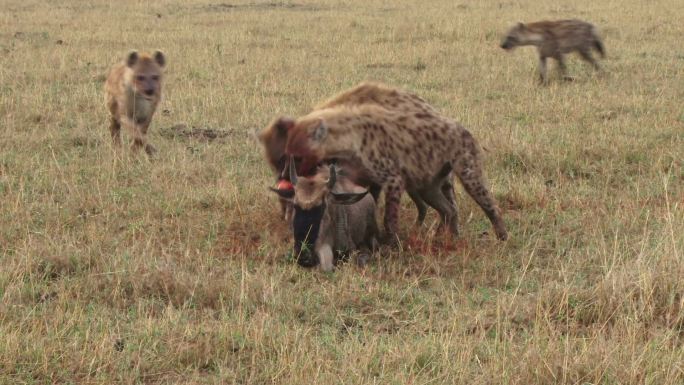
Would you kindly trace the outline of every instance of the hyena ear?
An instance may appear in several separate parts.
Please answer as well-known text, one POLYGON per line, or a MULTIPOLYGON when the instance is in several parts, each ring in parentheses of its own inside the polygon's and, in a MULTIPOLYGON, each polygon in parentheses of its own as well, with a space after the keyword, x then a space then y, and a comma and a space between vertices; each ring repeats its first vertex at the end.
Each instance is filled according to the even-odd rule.
POLYGON ((313 140, 320 142, 326 138, 328 134, 328 128, 323 120, 321 119, 318 126, 314 129, 314 131, 312 135, 313 140))
POLYGON ((518 22, 517 24, 517 28, 521 30, 524 30, 526 27, 524 23, 522 22, 518 22))
POLYGON ((139 58, 139 56, 138 51, 134 50, 132 50, 127 54, 126 59, 126 65, 129 67, 133 67, 137 62, 139 58))
POLYGON ((158 50, 157 50, 153 52, 153 57, 156 62, 160 67, 164 67, 166 63, 166 59, 164 54, 162 51, 158 50))
POLYGON ((279 134, 287 134, 288 131, 295 125, 295 121, 293 118, 286 116, 282 116, 276 121, 275 126, 276 129, 279 134))

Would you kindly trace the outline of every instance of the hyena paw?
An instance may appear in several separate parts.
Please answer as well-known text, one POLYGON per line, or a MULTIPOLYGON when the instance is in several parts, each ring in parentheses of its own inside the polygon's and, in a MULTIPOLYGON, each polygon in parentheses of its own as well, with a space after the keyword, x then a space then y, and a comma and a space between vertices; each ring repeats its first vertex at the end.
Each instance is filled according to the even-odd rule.
POLYGON ((153 146, 150 144, 146 144, 145 147, 145 152, 146 152, 148 156, 152 156, 157 153, 157 149, 153 146))

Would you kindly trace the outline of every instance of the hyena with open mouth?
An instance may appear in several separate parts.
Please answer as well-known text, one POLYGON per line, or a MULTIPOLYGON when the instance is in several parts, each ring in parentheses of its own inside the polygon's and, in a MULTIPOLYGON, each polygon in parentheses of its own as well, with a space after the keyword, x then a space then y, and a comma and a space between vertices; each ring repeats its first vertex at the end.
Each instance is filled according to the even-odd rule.
POLYGON ((578 52, 582 59, 591 64, 597 70, 601 69, 592 55, 592 50, 596 50, 601 56, 605 58, 605 50, 601 39, 598 34, 595 26, 587 22, 575 19, 570 20, 543 21, 525 24, 520 22, 510 29, 501 44, 501 49, 510 50, 518 46, 533 45, 537 47, 539 58, 539 67, 540 81, 543 85, 548 83, 546 58, 554 58, 557 62, 563 80, 573 80, 567 76, 567 71, 563 55, 572 52, 578 52))

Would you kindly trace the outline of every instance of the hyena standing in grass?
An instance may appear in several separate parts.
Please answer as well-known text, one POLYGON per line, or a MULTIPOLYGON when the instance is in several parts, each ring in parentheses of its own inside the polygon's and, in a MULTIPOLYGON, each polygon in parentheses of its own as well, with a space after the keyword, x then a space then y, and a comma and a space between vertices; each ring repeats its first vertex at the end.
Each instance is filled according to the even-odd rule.
POLYGON ((398 212, 401 194, 408 189, 419 192, 421 197, 439 211, 445 223, 454 234, 458 234, 457 223, 457 209, 436 185, 434 175, 444 170, 450 176, 452 171, 460 180, 468 194, 478 203, 492 223, 498 238, 505 241, 508 235, 497 204, 486 184, 483 169, 481 149, 471 134, 457 122, 442 116, 433 109, 418 105, 404 109, 388 109, 376 104, 334 106, 318 110, 296 120, 283 118, 280 123, 287 127, 288 134, 286 152, 290 155, 302 158, 301 167, 305 173, 321 161, 334 158, 351 160, 374 184, 382 186, 385 192, 385 233, 394 240, 398 229, 398 212))
POLYGON ((142 148, 150 156, 156 151, 154 147, 147 143, 147 131, 156 108, 161 98, 161 90, 162 70, 166 62, 164 54, 160 51, 155 51, 152 55, 130 51, 124 61, 112 67, 105 83, 105 101, 110 113, 110 132, 115 146, 120 147, 121 143, 120 131, 122 124, 132 137, 133 141, 132 149, 136 152, 142 148))
MULTIPOLYGON (((343 105, 352 106, 356 105, 373 104, 392 110, 407 111, 425 111, 436 114, 436 110, 422 98, 412 93, 373 82, 363 82, 314 107, 314 111, 343 105)), ((258 137, 264 147, 264 152, 267 160, 276 174, 278 181, 279 188, 287 187, 287 165, 288 159, 285 153, 285 147, 288 135, 288 119, 277 118, 259 133, 258 137)), ((415 204, 418 212, 416 224, 421 225, 425 219, 430 199, 422 196, 435 193, 441 191, 448 204, 455 207, 455 198, 450 166, 448 163, 438 170, 434 170, 433 184, 429 188, 415 189, 410 186, 406 186, 407 193, 415 204)), ((382 186, 375 184, 362 172, 355 159, 341 158, 338 163, 350 173, 352 169, 356 174, 354 178, 358 183, 368 187, 373 197, 377 200, 382 186)), ((280 200, 282 215, 286 221, 290 221, 293 213, 291 202, 281 198, 280 200)))
POLYGON ((572 52, 578 52, 582 59, 590 63, 597 70, 601 69, 592 55, 592 48, 605 58, 605 52, 603 44, 594 25, 580 20, 573 19, 571 20, 545 21, 525 24, 519 23, 510 29, 501 44, 501 48, 509 50, 519 46, 533 45, 537 47, 539 55, 539 66, 540 80, 542 84, 548 83, 546 58, 552 58, 557 61, 559 70, 564 80, 573 80, 567 76, 567 69, 562 55, 572 52))

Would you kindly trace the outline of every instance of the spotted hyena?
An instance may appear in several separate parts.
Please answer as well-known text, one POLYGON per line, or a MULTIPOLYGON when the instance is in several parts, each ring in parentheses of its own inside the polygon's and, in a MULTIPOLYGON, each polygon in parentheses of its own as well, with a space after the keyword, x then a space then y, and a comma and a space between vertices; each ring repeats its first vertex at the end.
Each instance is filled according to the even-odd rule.
MULTIPOLYGON (((507 238, 507 232, 496 202, 486 186, 483 170, 481 150, 472 135, 458 123, 442 116, 433 110, 422 106, 404 109, 388 109, 376 104, 334 106, 318 110, 298 119, 282 122, 288 126, 287 153, 302 158, 301 170, 309 170, 322 160, 333 158, 342 159, 356 159, 371 180, 384 188, 386 200, 385 215, 385 234, 394 237, 398 226, 398 212, 400 197, 407 186, 417 191, 433 188, 435 171, 443 168, 445 161, 462 183, 466 191, 480 206, 493 224, 497 237, 503 240, 507 238)), ((427 203, 438 209, 453 233, 458 234, 456 208, 446 203, 443 195, 433 192, 424 196, 427 203)))
POLYGON ((592 48, 605 58, 605 52, 603 44, 594 25, 584 21, 573 19, 571 20, 543 21, 525 24, 520 22, 510 29, 501 44, 502 49, 509 50, 518 46, 533 45, 537 47, 539 55, 539 70, 541 83, 548 83, 546 59, 551 57, 557 61, 562 77, 567 80, 573 79, 568 77, 563 55, 572 52, 578 52, 582 59, 590 63, 597 70, 601 69, 592 55, 592 48))
MULTIPOLYGON (((391 110, 424 110, 437 115, 436 110, 423 99, 416 95, 406 91, 392 88, 382 84, 373 82, 364 82, 314 107, 314 111, 344 105, 350 106, 368 104, 375 104, 391 110)), ((285 153, 285 144, 287 140, 290 118, 279 118, 274 120, 259 134, 259 138, 264 147, 265 156, 277 176, 279 186, 286 186, 288 177, 286 170, 288 158, 285 153)), ((440 202, 439 207, 448 204, 455 207, 455 198, 449 166, 444 166, 438 170, 433 170, 433 181, 436 189, 441 190, 447 202, 440 202)), ((348 170, 354 170, 356 181, 364 186, 368 186, 373 197, 377 200, 380 190, 380 186, 374 183, 366 174, 355 157, 346 157, 338 160, 340 166, 348 170)), ((421 225, 427 213, 428 201, 432 202, 435 198, 424 199, 421 195, 433 194, 431 189, 414 189, 410 186, 406 186, 406 190, 416 206, 418 212, 416 223, 421 225)), ((282 216, 289 221, 292 217, 292 204, 281 198, 280 200, 282 216)))
POLYGON ((161 100, 162 80, 162 70, 166 63, 166 59, 162 51, 155 51, 152 55, 131 50, 127 55, 124 61, 112 67, 105 84, 105 101, 110 114, 110 132, 115 146, 120 147, 121 143, 120 132, 122 124, 133 139, 133 151, 144 149, 148 155, 152 155, 155 151, 154 147, 147 143, 147 131, 158 104, 161 100))

